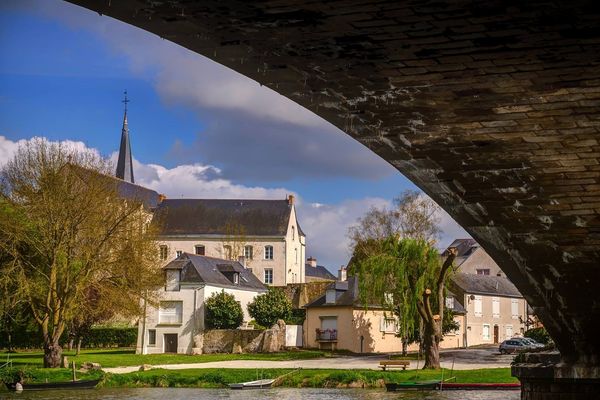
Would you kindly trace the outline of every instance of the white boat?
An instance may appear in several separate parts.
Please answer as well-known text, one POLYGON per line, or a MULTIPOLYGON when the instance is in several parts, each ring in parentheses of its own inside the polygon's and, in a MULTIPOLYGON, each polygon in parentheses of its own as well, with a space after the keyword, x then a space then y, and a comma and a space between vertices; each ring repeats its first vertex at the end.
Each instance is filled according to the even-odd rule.
POLYGON ((246 389, 253 389, 270 388, 275 381, 275 379, 263 379, 241 383, 235 383, 229 384, 230 389, 235 389, 239 390, 246 389))

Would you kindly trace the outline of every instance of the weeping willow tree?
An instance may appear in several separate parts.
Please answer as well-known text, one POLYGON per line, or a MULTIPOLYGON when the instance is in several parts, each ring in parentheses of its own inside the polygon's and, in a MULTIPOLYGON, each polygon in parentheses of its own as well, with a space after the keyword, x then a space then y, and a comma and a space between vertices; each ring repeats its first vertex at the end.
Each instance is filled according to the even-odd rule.
POLYGON ((381 304, 387 312, 393 313, 398 319, 398 336, 403 337, 411 336, 421 320, 423 328, 423 348, 425 356, 424 369, 439 369, 439 343, 443 337, 442 327, 444 311, 445 281, 457 252, 452 248, 447 258, 442 262, 436 248, 423 239, 400 238, 396 235, 382 239, 368 239, 355 247, 352 263, 352 272, 359 277, 359 292, 363 304, 381 304))

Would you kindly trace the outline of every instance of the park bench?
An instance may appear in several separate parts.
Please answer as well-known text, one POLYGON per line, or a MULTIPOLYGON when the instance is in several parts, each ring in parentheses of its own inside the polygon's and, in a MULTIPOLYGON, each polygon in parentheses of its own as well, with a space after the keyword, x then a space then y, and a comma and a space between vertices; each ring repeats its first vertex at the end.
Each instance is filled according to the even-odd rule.
POLYGON ((401 368, 404 370, 410 365, 410 361, 400 360, 386 360, 384 361, 380 361, 379 366, 381 368, 385 371, 390 368, 401 368))

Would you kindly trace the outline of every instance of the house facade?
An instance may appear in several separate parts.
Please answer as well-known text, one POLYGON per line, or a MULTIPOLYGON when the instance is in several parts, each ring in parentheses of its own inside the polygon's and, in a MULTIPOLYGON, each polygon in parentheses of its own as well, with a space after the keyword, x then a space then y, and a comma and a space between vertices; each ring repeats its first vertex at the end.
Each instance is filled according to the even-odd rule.
POLYGON ((158 228, 161 259, 166 263, 181 254, 188 253, 232 260, 238 260, 243 256, 243 263, 263 284, 275 286, 284 286, 288 284, 305 282, 305 269, 304 265, 306 238, 298 223, 293 195, 285 200, 229 200, 207 199, 166 199, 159 204, 154 214, 154 222, 158 228))
POLYGON ((196 336, 204 332, 205 300, 214 294, 223 291, 234 296, 241 306, 244 313, 244 322, 250 321, 246 306, 257 296, 267 291, 264 285, 239 262, 185 253, 162 268, 165 274, 165 286, 159 292, 159 301, 157 306, 145 304, 145 316, 138 325, 138 336, 136 353, 143 354, 176 353, 193 354, 195 346, 201 347, 196 336))
MULTIPOLYGON (((398 352, 402 351, 402 340, 396 336, 397 328, 397 322, 390 312, 385 312, 381 306, 369 305, 367 309, 359 303, 358 288, 358 281, 356 277, 349 277, 347 281, 338 281, 330 284, 325 294, 306 306, 306 318, 304 324, 304 341, 307 347, 341 349, 357 353, 377 353, 398 352)), ((449 348, 462 347, 462 342, 464 322, 461 308, 458 303, 454 318, 460 327, 457 331, 444 336, 443 341, 439 344, 443 348, 449 348)), ((418 345, 411 345, 408 350, 415 350, 418 345)))
POLYGON ((455 295, 456 300, 460 302, 466 311, 465 319, 464 342, 465 347, 483 344, 497 344, 507 339, 520 335, 524 332, 528 314, 526 301, 513 284, 506 278, 501 276, 460 273, 454 273, 450 283, 451 290, 455 295))
POLYGON ((473 239, 455 239, 449 247, 450 248, 457 248, 457 255, 454 262, 455 267, 455 271, 470 274, 489 275, 506 277, 506 275, 496 263, 480 245, 473 239))

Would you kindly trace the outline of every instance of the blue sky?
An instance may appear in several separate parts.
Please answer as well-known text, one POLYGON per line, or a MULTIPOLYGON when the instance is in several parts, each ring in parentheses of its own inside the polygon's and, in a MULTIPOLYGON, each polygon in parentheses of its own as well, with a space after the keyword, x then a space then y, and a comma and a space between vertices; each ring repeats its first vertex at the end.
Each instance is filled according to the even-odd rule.
MULTIPOLYGON (((404 189, 415 187, 387 163, 331 125, 285 98, 236 73, 154 35, 67 3, 55 0, 37 1, 4 1, 0 7, 0 156, 8 157, 18 141, 40 136, 57 141, 71 141, 113 157, 118 148, 123 111, 122 94, 126 88, 131 100, 128 113, 137 181, 173 197, 246 197, 281 198, 287 193, 296 193, 300 199, 299 210, 300 222, 308 237, 307 255, 315 255, 322 264, 333 270, 347 261, 346 229, 369 207, 386 205, 404 189)), ((443 227, 446 232, 441 244, 462 231, 444 214, 443 227)))

